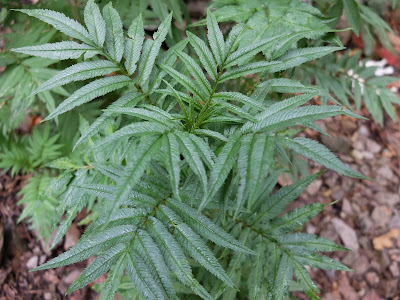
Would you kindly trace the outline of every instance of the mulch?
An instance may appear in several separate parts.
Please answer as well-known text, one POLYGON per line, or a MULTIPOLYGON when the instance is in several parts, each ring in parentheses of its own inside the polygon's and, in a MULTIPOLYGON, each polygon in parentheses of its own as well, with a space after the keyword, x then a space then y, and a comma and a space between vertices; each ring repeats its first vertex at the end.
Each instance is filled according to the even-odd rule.
MULTIPOLYGON (((312 183, 296 204, 318 202, 328 204, 338 200, 335 204, 326 207, 323 214, 316 216, 305 228, 306 232, 317 234, 330 239, 352 250, 351 252, 336 252, 332 256, 351 268, 353 272, 315 270, 310 268, 311 276, 322 291, 321 298, 325 300, 358 300, 400 299, 400 136, 400 125, 387 120, 384 129, 374 123, 364 120, 356 120, 343 116, 338 116, 319 124, 331 134, 333 138, 317 136, 315 132, 307 131, 307 135, 319 140, 338 155, 340 159, 356 170, 373 179, 372 181, 353 179, 328 171, 312 183)), ((315 165, 312 169, 316 172, 322 168, 315 165)), ((368 116, 367 111, 362 114, 368 116)))
POLYGON ((63 243, 50 251, 48 246, 43 239, 38 239, 35 231, 30 231, 27 224, 23 221, 19 223, 17 221, 21 211, 21 207, 17 205, 18 199, 21 198, 17 194, 29 177, 29 175, 22 176, 18 175, 12 178, 6 174, 0 175, 0 295, 0 300, 7 300, 16 299, 24 300, 43 299, 47 300, 70 299, 96 299, 97 293, 88 287, 65 296, 65 293, 69 285, 78 277, 80 273, 86 266, 87 262, 78 263, 74 265, 55 269, 35 272, 29 272, 29 269, 33 268, 56 256, 64 251, 63 243))

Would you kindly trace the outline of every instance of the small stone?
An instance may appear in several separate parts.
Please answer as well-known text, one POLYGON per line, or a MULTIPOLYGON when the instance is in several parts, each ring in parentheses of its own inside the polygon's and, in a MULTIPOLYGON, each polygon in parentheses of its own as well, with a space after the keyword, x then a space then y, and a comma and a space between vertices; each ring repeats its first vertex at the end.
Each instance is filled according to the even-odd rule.
POLYGON ((285 174, 280 174, 278 178, 278 183, 282 186, 284 186, 288 185, 293 184, 293 180, 291 179, 289 175, 285 174))
POLYGON ((362 160, 364 157, 363 152, 362 152, 358 150, 355 149, 351 151, 351 155, 356 159, 358 160, 362 160))
POLYGON ((393 216, 389 221, 388 225, 390 229, 396 228, 400 229, 400 216, 393 216))
POLYGON ((400 249, 390 249, 388 253, 390 257, 391 260, 394 261, 400 262, 400 249))
POLYGON ((377 260, 373 259, 370 263, 369 268, 375 270, 379 275, 382 270, 382 264, 377 260))
POLYGON ((389 219, 391 216, 392 212, 388 207, 384 206, 378 206, 376 207, 375 207, 371 215, 371 217, 374 222, 376 227, 384 227, 387 223, 389 219))
POLYGON ((73 282, 78 278, 81 273, 81 271, 77 269, 76 269, 72 271, 64 278, 63 282, 64 281, 67 285, 73 284, 71 283, 73 282))
POLYGON ((36 246, 32 251, 34 255, 40 255, 41 254, 41 250, 39 246, 36 246))
POLYGON ((30 270, 37 267, 38 265, 38 256, 32 256, 27 262, 26 267, 27 265, 28 270, 30 270))
POLYGON ((381 167, 377 170, 377 177, 384 178, 382 179, 392 180, 394 175, 393 172, 389 166, 386 165, 381 167))
MULTIPOLYGON (((52 252, 50 249, 50 246, 56 235, 57 231, 58 230, 54 230, 52 233, 51 237, 46 241, 42 238, 40 239, 40 243, 42 251, 49 257, 51 256, 52 252)), ((62 239, 60 239, 60 241, 54 246, 54 250, 58 246, 62 244, 62 239)))
POLYGON ((320 233, 320 235, 330 240, 336 240, 338 238, 338 234, 337 233, 333 227, 334 226, 327 226, 327 228, 323 229, 320 233))
POLYGON ((379 203, 388 205, 388 206, 392 207, 399 203, 400 203, 400 196, 398 193, 380 192, 381 193, 377 193, 376 197, 379 203))
POLYGON ((351 119, 344 119, 342 122, 343 128, 347 131, 352 133, 358 129, 358 126, 356 122, 355 123, 353 119, 349 120, 351 119))
POLYGON ((357 131, 359 135, 364 136, 368 136, 369 134, 369 130, 365 125, 361 125, 358 130, 359 131, 357 131))
POLYGON ((391 151, 389 150, 391 149, 385 148, 382 152, 382 156, 387 158, 391 158, 395 156, 395 154, 391 151))
POLYGON ((49 283, 56 284, 60 282, 60 280, 56 274, 54 270, 51 269, 46 271, 43 276, 43 279, 49 283))
MULTIPOLYGON (((339 159, 343 161, 342 162, 349 164, 350 164, 354 163, 354 159, 351 155, 345 154, 338 154, 339 159)), ((355 165, 350 165, 351 168, 355 167, 357 168, 358 166, 354 164, 355 165)))
POLYGON ((361 299, 364 300, 379 300, 381 299, 377 294, 375 291, 370 291, 361 299))
POLYGON ((344 192, 342 188, 341 187, 337 187, 333 189, 331 197, 335 200, 342 200, 344 196, 344 192))
POLYGON ((387 249, 383 249, 381 252, 381 257, 380 261, 382 268, 383 269, 384 269, 388 268, 392 261, 390 257, 389 253, 387 249))
POLYGON ((321 142, 332 151, 337 153, 346 154, 350 152, 350 142, 347 137, 343 136, 330 136, 322 135, 321 138, 321 142))
POLYGON ((335 294, 331 293, 326 293, 328 294, 325 294, 324 300, 334 300, 341 299, 340 295, 335 294))
POLYGON ((359 243, 362 249, 368 250, 372 250, 372 246, 370 238, 369 238, 366 236, 361 236, 359 240, 359 243))
POLYGON ((360 139, 356 134, 354 137, 353 135, 353 141, 352 145, 354 150, 356 150, 360 152, 363 152, 365 150, 365 146, 364 141, 360 139))
POLYGON ((44 263, 46 260, 46 255, 42 255, 41 257, 40 255, 39 263, 40 265, 44 263))
POLYGON ((333 220, 332 218, 332 223, 337 233, 342 241, 346 247, 354 251, 358 251, 359 247, 357 235, 353 228, 352 228, 343 221, 341 219, 335 218, 333 220))
POLYGON ((347 198, 344 198, 343 201, 341 211, 347 215, 351 215, 353 214, 353 210, 349 201, 347 198))
POLYGON ((354 289, 350 284, 348 279, 346 275, 343 275, 339 280, 338 289, 343 298, 343 299, 350 300, 357 300, 359 299, 358 295, 354 289))
POLYGON ((362 151, 361 153, 364 160, 370 160, 374 159, 374 154, 370 152, 366 151, 362 151))
POLYGON ((306 192, 310 195, 312 196, 317 194, 319 192, 322 185, 322 180, 318 179, 314 181, 307 187, 306 192))
POLYGON ((306 232, 309 234, 315 234, 316 232, 316 227, 311 224, 307 224, 306 227, 306 232))
POLYGON ((68 296, 70 296, 69 300, 79 300, 86 299, 85 295, 83 291, 84 290, 78 290, 73 292, 68 296))
POLYGON ((72 224, 69 228, 66 234, 64 244, 64 249, 67 250, 75 245, 78 241, 80 237, 80 232, 76 225, 77 224, 72 224))
POLYGON ((359 275, 361 275, 365 273, 368 270, 369 266, 369 261, 367 257, 358 255, 358 256, 352 265, 352 269, 353 268, 355 273, 359 275))
POLYGON ((354 266, 359 254, 357 253, 359 252, 349 251, 351 252, 347 252, 343 258, 342 260, 341 258, 341 263, 342 263, 347 266, 353 267, 354 266))
POLYGON ((363 233, 368 232, 373 228, 374 224, 374 223, 368 215, 364 216, 359 216, 360 220, 359 223, 360 229, 361 229, 363 233))
POLYGON ((371 139, 368 139, 366 144, 367 146, 367 150, 372 153, 374 154, 378 153, 382 150, 382 146, 377 143, 371 139))
POLYGON ((65 295, 68 288, 68 286, 65 282, 62 281, 57 285, 57 289, 59 293, 64 295, 64 293, 65 295))
POLYGON ((54 295, 50 292, 45 292, 43 298, 44 296, 44 300, 51 300, 56 298, 55 295, 54 295))
POLYGON ((325 183, 332 189, 336 186, 338 181, 339 177, 338 173, 334 172, 326 172, 324 175, 325 183))
POLYGON ((394 277, 398 277, 400 276, 400 272, 398 263, 396 262, 392 262, 389 267, 389 269, 393 275, 394 277))
POLYGON ((324 270, 324 272, 330 280, 335 280, 337 273, 335 270, 324 270))
POLYGON ((371 272, 367 272, 365 276, 368 283, 371 287, 377 287, 380 281, 379 276, 376 272, 370 271, 371 272))

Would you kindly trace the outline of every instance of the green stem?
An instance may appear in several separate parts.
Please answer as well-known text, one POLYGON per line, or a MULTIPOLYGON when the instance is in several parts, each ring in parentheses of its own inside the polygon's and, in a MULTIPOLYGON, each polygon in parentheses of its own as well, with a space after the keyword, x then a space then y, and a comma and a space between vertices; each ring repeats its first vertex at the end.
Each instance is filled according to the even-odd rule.
POLYGON ((272 242, 276 242, 276 240, 274 238, 267 235, 263 232, 253 227, 253 225, 251 225, 247 224, 244 220, 238 219, 231 215, 227 213, 226 216, 230 218, 236 222, 237 223, 242 223, 243 228, 244 227, 247 227, 252 231, 266 239, 272 242))
POLYGON ((201 110, 198 117, 196 122, 193 127, 193 129, 194 129, 198 128, 201 124, 203 120, 203 115, 206 114, 211 104, 212 99, 217 87, 219 83, 219 80, 222 74, 224 68, 224 64, 222 64, 222 65, 215 81, 215 83, 212 91, 207 101, 201 110))
POLYGON ((143 95, 145 96, 145 98, 150 104, 155 105, 151 100, 147 94, 142 90, 138 83, 135 83, 134 85, 137 90, 143 95))

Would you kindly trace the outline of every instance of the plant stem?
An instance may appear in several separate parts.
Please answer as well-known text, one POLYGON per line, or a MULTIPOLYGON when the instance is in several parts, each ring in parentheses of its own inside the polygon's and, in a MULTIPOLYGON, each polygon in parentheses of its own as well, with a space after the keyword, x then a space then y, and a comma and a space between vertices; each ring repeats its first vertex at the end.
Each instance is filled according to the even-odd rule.
POLYGON ((215 81, 215 83, 212 91, 210 94, 209 98, 201 110, 197 119, 196 123, 194 124, 193 129, 194 129, 198 128, 201 124, 203 115, 207 113, 208 110, 211 103, 211 101, 218 85, 219 84, 219 80, 222 74, 222 72, 224 68, 224 64, 222 64, 222 65, 215 81))

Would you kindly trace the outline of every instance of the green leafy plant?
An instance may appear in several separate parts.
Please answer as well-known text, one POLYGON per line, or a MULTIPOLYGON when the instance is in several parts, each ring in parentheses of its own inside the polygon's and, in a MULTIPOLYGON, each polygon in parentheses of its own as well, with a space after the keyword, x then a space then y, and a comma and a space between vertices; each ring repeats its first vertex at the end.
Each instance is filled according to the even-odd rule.
MULTIPOLYGON (((362 38, 365 54, 370 55, 377 38, 388 49, 395 51, 388 38, 388 33, 393 31, 379 15, 371 8, 354 0, 318 0, 309 2, 315 2, 315 7, 298 0, 270 1, 266 2, 258 0, 244 1, 229 1, 213 0, 211 6, 218 21, 223 22, 243 22, 247 25, 241 41, 243 45, 257 42, 261 39, 271 37, 280 33, 296 32, 303 37, 301 42, 313 46, 319 45, 323 42, 332 42, 342 47, 341 42, 334 33, 337 24, 343 13, 354 33, 362 38), (303 38, 313 38, 307 41, 303 38)), ((315 62, 307 63, 295 69, 298 78, 303 84, 317 81, 318 85, 330 91, 341 104, 351 107, 348 97, 352 98, 356 105, 356 110, 360 109, 362 100, 376 122, 383 126, 383 112, 386 111, 392 119, 396 120, 393 105, 400 102, 399 97, 387 89, 387 85, 396 79, 391 77, 377 78, 374 73, 376 67, 366 67, 364 61, 360 66, 361 53, 350 57, 348 53, 340 57, 334 53, 327 55, 322 59, 315 62)), ((265 49, 263 53, 268 59, 270 54, 265 49)), ((203 20, 196 25, 206 24, 203 20)), ((394 8, 396 3, 392 2, 394 8)), ((324 96, 324 101, 328 100, 324 96)))
POLYGON ((85 9, 84 20, 86 27, 61 13, 43 9, 17 10, 47 23, 74 39, 12 49, 16 53, 60 60, 84 58, 43 83, 32 94, 37 95, 74 82, 83 83, 49 114, 45 121, 61 119, 63 115, 103 96, 110 95, 111 102, 91 124, 84 117, 80 117, 80 136, 73 147, 83 157, 74 161, 65 157, 52 162, 51 166, 60 170, 60 175, 38 192, 50 199, 58 199, 52 225, 60 224, 51 246, 59 242, 76 216, 83 208, 95 208, 90 224, 77 244, 69 250, 34 270, 42 270, 75 263, 96 255, 95 259, 69 288, 68 292, 82 288, 106 272, 109 276, 101 288, 101 299, 112 299, 120 283, 126 283, 125 274, 133 284, 131 293, 146 299, 173 299, 195 294, 204 299, 264 298, 269 299, 286 299, 290 291, 301 289, 310 299, 319 299, 317 286, 312 281, 304 266, 337 270, 349 270, 344 265, 320 253, 345 249, 324 238, 299 232, 305 223, 325 208, 323 204, 315 203, 286 212, 286 208, 320 173, 304 177, 291 185, 275 189, 279 175, 287 171, 280 162, 281 157, 288 158, 286 151, 293 151, 326 167, 348 176, 362 179, 366 178, 343 163, 324 146, 316 141, 291 134, 293 128, 306 127, 322 131, 313 121, 340 115, 359 117, 341 105, 309 105, 309 101, 318 95, 334 100, 325 89, 288 78, 289 70, 342 49, 336 46, 314 46, 301 43, 306 37, 325 42, 334 40, 326 37, 333 31, 325 26, 315 35, 309 29, 275 33, 265 29, 266 35, 253 43, 243 43, 248 38, 245 25, 239 24, 229 29, 228 35, 223 34, 213 13, 207 11, 207 41, 188 31, 187 37, 165 51, 162 47, 170 31, 172 14, 168 15, 151 38, 146 35, 141 14, 135 18, 125 33, 120 16, 110 2, 101 11, 94 1, 89 0, 85 9), (249 79, 256 83, 245 89, 229 88, 249 79))
MULTIPOLYGON (((363 98, 364 104, 376 122, 382 126, 384 123, 384 111, 396 122, 397 118, 394 106, 400 104, 400 98, 386 87, 391 83, 397 81, 397 77, 393 76, 384 76, 376 77, 375 74, 377 67, 370 67, 366 66, 366 60, 361 60, 361 53, 358 52, 351 56, 349 51, 340 57, 333 56, 325 57, 314 64, 307 64, 296 70, 296 75, 304 81, 308 78, 311 81, 315 79, 317 84, 327 89, 344 105, 351 108, 352 104, 349 102, 349 98, 353 100, 357 110, 360 110, 363 98)), ((324 103, 328 100, 325 96, 323 98, 324 103)))
POLYGON ((50 183, 52 179, 51 175, 47 173, 35 173, 33 177, 29 179, 25 186, 21 190, 18 195, 24 195, 18 203, 20 205, 24 205, 24 208, 17 222, 19 222, 26 218, 30 225, 30 229, 36 231, 40 237, 49 238, 51 235, 51 225, 52 215, 58 203, 57 198, 53 197, 48 197, 45 193, 47 187, 50 183))
POLYGON ((32 135, 25 135, 20 138, 15 136, 0 142, 0 167, 3 173, 10 171, 9 174, 13 177, 18 173, 27 174, 29 173, 33 175, 19 193, 23 197, 17 204, 25 206, 19 218, 19 222, 26 218, 30 224, 30 228, 36 231, 39 237, 49 238, 51 234, 50 227, 54 210, 57 204, 57 198, 47 197, 45 191, 47 187, 56 174, 51 166, 62 156, 64 148, 59 142, 60 138, 58 134, 52 135, 50 124, 46 124, 38 126, 33 129, 32 135))
MULTIPOLYGON (((42 83, 54 76, 57 72, 52 65, 57 64, 56 60, 28 56, 10 51, 10 48, 20 47, 28 45, 40 44, 59 39, 62 36, 55 29, 38 20, 30 20, 28 25, 28 17, 6 8, 8 7, 13 8, 18 4, 12 2, 7 5, 2 5, 0 21, 1 33, 0 35, 3 42, 0 54, 0 67, 5 69, 1 71, 0 90, 0 126, 1 134, 5 136, 17 128, 24 119, 28 113, 34 115, 43 113, 43 115, 53 110, 58 102, 64 97, 68 96, 68 91, 61 87, 30 97, 31 93, 42 83)), ((54 8, 66 11, 66 5, 53 3, 54 8)))

